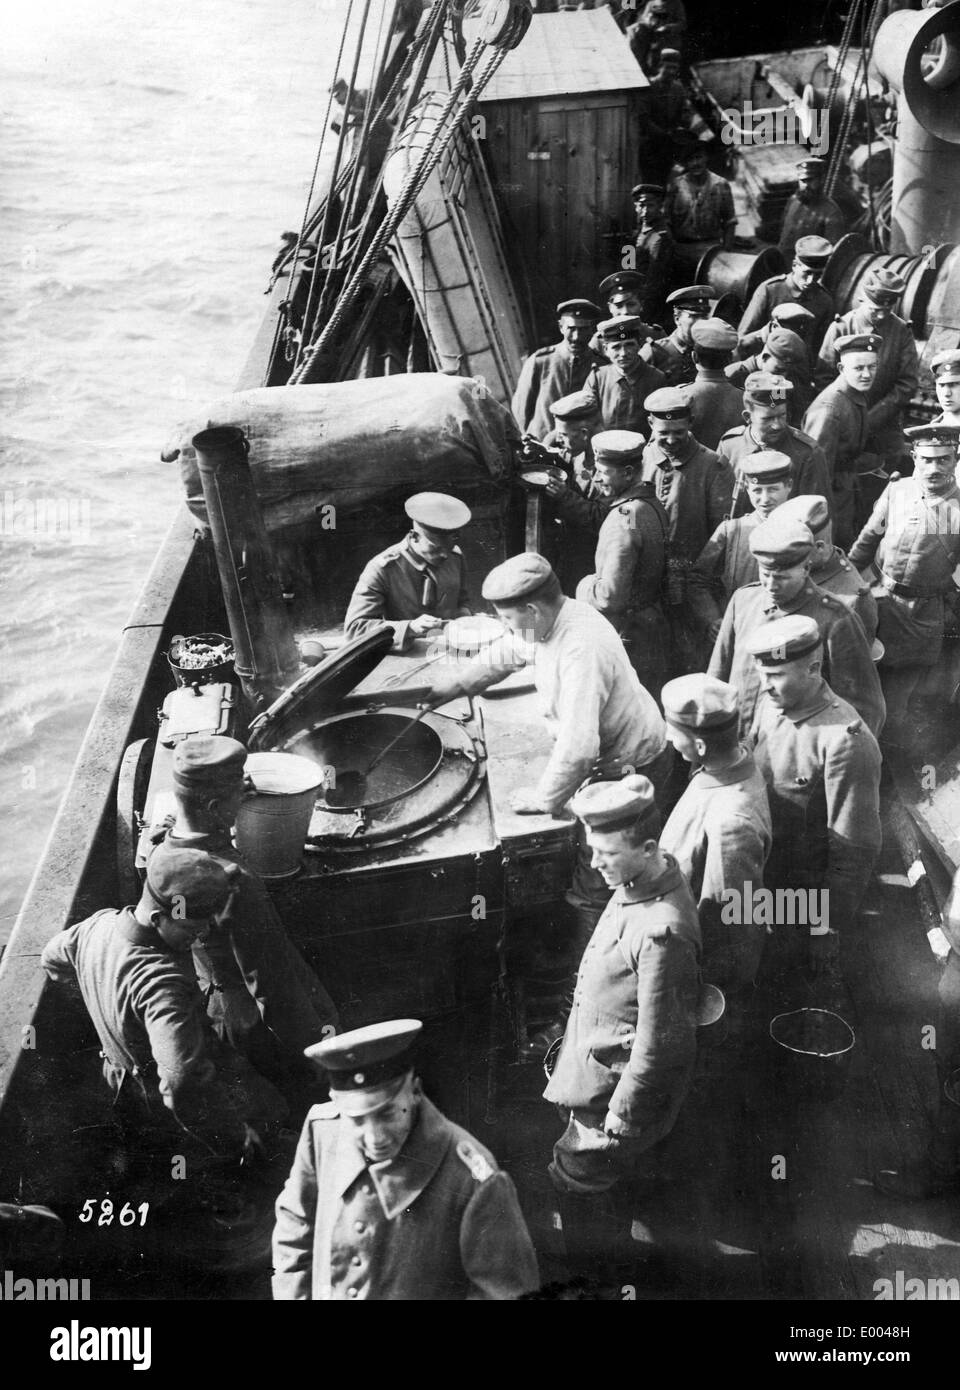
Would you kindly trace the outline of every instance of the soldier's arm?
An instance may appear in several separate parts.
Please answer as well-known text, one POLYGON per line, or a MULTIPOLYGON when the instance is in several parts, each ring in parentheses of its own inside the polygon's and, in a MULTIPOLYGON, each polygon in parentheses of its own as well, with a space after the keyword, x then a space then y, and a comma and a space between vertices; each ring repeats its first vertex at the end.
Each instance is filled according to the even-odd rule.
POLYGON ((534 416, 539 383, 536 354, 530 354, 522 364, 511 404, 512 412, 521 430, 525 432, 529 429, 534 416))
POLYGON ((758 332, 769 321, 770 309, 766 285, 762 283, 754 292, 741 318, 738 328, 738 333, 741 338, 747 333, 758 332))
POLYGON ((506 1173, 497 1170, 477 1184, 462 1217, 460 1235, 461 1262, 468 1281, 468 1300, 511 1300, 538 1288, 540 1281, 536 1256, 512 1181, 506 1173))
POLYGON ((736 886, 739 890, 748 879, 755 885, 762 885, 764 867, 769 856, 772 843, 769 815, 764 825, 759 815, 753 816, 714 816, 708 827, 703 874, 698 903, 702 921, 707 904, 715 905, 718 917, 724 889, 736 886))
POLYGON ((578 596, 602 613, 617 627, 621 627, 629 607, 634 573, 637 566, 643 563, 642 540, 635 508, 644 504, 631 504, 611 509, 604 522, 603 567, 598 572, 586 578, 578 588, 578 596))
POLYGON ((886 718, 886 707, 876 666, 872 659, 863 626, 854 611, 844 608, 842 618, 835 622, 828 632, 826 642, 826 668, 824 673, 832 689, 855 707, 872 733, 878 737, 886 718))
POLYGON ((831 477, 822 448, 811 437, 805 436, 809 454, 799 464, 796 489, 794 495, 824 495, 832 516, 833 503, 831 477))
POLYGON ((835 380, 837 375, 837 355, 834 344, 838 336, 846 332, 845 327, 835 319, 829 325, 824 336, 814 367, 814 383, 817 393, 835 380))
POLYGON ((402 651, 409 645, 413 638, 408 621, 387 619, 388 595, 388 583, 383 565, 374 559, 363 570, 353 591, 344 620, 344 633, 346 638, 355 638, 374 627, 388 621, 394 630, 393 651, 402 651))
POLYGON ((877 501, 870 517, 862 529, 860 534, 848 553, 848 558, 857 570, 862 570, 874 560, 878 549, 886 531, 889 508, 889 484, 877 501))
POLYGON ((317 1204, 317 1174, 314 1161, 312 1123, 309 1114, 304 1124, 290 1173, 276 1203, 276 1223, 272 1239, 273 1257, 272 1290, 274 1301, 310 1301, 312 1294, 311 1284, 313 1241, 317 1204))
POLYGON ((834 930, 842 930, 858 906, 880 849, 882 837, 879 806, 879 790, 881 759, 877 743, 865 728, 852 725, 843 739, 834 738, 825 758, 824 771, 828 834, 828 864, 824 886, 829 892, 830 923, 834 930))
POLYGON ((707 521, 711 531, 715 530, 730 512, 734 483, 734 472, 729 462, 722 456, 714 455, 709 479, 707 497, 707 521))
POLYGON ((602 685, 592 649, 587 646, 571 648, 558 681, 558 703, 556 740, 546 767, 542 774, 535 793, 537 801, 551 811, 558 811, 573 794, 591 770, 600 752, 600 713, 602 701, 602 685))
POLYGON ((75 963, 79 924, 59 932, 45 944, 41 955, 40 964, 51 980, 61 984, 75 983, 77 979, 75 963))
POLYGON ((715 639, 719 630, 722 613, 720 604, 716 601, 715 592, 721 581, 727 545, 729 525, 725 520, 718 526, 689 571, 687 585, 687 601, 695 620, 702 630, 715 639))
POLYGON ((708 674, 724 681, 728 681, 732 669, 735 644, 735 629, 736 595, 734 595, 727 607, 722 619, 719 633, 714 644, 708 667, 708 674))
POLYGON ((565 487, 563 491, 551 496, 552 505, 557 516, 565 523, 597 534, 609 509, 602 499, 585 497, 574 488, 565 487))
POLYGON ((826 464, 831 483, 834 475, 840 438, 840 423, 838 415, 819 396, 811 403, 804 416, 802 423, 802 431, 810 436, 821 448, 826 464))
POLYGON ((919 388, 919 363, 916 344, 909 326, 905 325, 900 332, 897 377, 892 394, 899 408, 907 405, 919 388))

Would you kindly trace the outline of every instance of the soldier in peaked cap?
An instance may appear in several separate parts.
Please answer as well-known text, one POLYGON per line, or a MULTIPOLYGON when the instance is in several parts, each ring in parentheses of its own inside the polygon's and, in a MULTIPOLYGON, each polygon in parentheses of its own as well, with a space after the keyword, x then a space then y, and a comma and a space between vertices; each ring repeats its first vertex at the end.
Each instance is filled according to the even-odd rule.
POLYGON ((743 883, 763 884, 764 866, 771 848, 771 820, 765 784, 749 751, 740 743, 738 702, 732 686, 697 672, 668 682, 661 693, 669 739, 691 769, 690 781, 666 823, 660 839, 661 848, 675 858, 696 899, 703 940, 703 978, 724 988, 729 1008, 741 1013, 747 991, 754 983, 764 944, 765 927, 723 922, 721 911, 727 889, 743 890, 743 883))
POLYGON ((511 409, 522 431, 542 440, 553 424, 548 410, 552 402, 582 388, 590 371, 605 360, 590 344, 598 322, 603 318, 603 311, 590 301, 583 299, 569 299, 557 305, 558 324, 561 336, 561 342, 535 351, 524 360, 511 403, 511 409))
POLYGON ((667 296, 666 303, 673 310, 675 327, 672 333, 650 345, 651 353, 655 348, 661 352, 661 359, 658 364, 668 378, 666 384, 673 386, 694 381, 697 367, 692 355, 693 346, 692 329, 694 323, 709 316, 717 296, 709 286, 692 285, 678 289, 667 296))
POLYGON ((598 426, 596 402, 590 390, 582 389, 563 397, 550 405, 550 412, 554 421, 553 428, 543 441, 544 445, 558 452, 571 485, 583 496, 589 495, 594 465, 594 458, 591 440, 598 426))
POLYGON ((708 669, 710 674, 735 686, 741 705, 741 730, 749 731, 760 692, 760 678, 747 641, 755 629, 775 618, 792 614, 813 619, 817 624, 824 646, 823 672, 837 693, 855 706, 870 729, 878 733, 883 724, 885 709, 880 684, 862 624, 845 604, 820 590, 810 577, 814 541, 808 528, 794 519, 782 520, 782 508, 751 532, 749 544, 759 566, 759 580, 736 591, 724 615, 708 669))
POLYGON ((718 634, 723 613, 733 593, 742 586, 757 581, 759 572, 756 559, 748 544, 751 532, 789 498, 792 466, 789 456, 774 450, 762 450, 746 456, 741 464, 738 485, 744 486, 754 510, 743 517, 723 519, 690 570, 688 590, 691 606, 712 645, 718 634))
MULTIPOLYGON (((645 282, 643 275, 636 270, 620 270, 608 276, 599 284, 598 293, 605 298, 610 321, 620 318, 636 319, 644 360, 662 372, 666 360, 665 353, 653 347, 653 340, 662 336, 664 330, 659 322, 648 322, 644 308, 645 282)), ((590 346, 603 362, 610 360, 599 325, 590 346)))
POLYGON ((792 389, 786 398, 787 422, 797 428, 812 397, 811 370, 808 350, 802 339, 791 330, 782 326, 771 325, 757 353, 753 356, 730 364, 725 371, 729 381, 742 389, 747 379, 755 373, 781 376, 790 382, 792 389))
POLYGON ((830 479, 822 450, 810 437, 787 422, 787 402, 793 390, 792 383, 781 375, 757 372, 750 375, 744 383, 744 424, 727 432, 719 442, 717 452, 729 461, 738 473, 731 513, 734 517, 747 514, 750 504, 746 489, 741 485, 743 461, 759 450, 774 450, 787 455, 791 461, 791 496, 809 492, 830 493, 830 479))
POLYGON ((293 1166, 277 1202, 273 1249, 273 1293, 275 1300, 408 1300, 440 1301, 513 1299, 539 1286, 536 1258, 512 1182, 487 1149, 442 1114, 423 1093, 412 1050, 423 1024, 406 1018, 354 1030, 308 1048, 308 1056, 326 1070, 331 1101, 313 1107, 306 1118, 293 1166))
POLYGON ((303 1048, 321 1038, 325 1026, 338 1024, 334 1003, 290 939, 262 880, 234 847, 230 833, 246 791, 243 767, 247 751, 237 740, 216 736, 185 738, 173 751, 173 786, 176 804, 175 822, 148 857, 148 878, 160 873, 186 849, 198 851, 231 874, 235 890, 229 906, 216 925, 193 949, 197 976, 208 1001, 208 1012, 219 1034, 247 1056, 262 1073, 281 1088, 295 1106, 313 1089, 314 1076, 302 1059, 303 1048))
POLYGON ((394 628, 394 650, 404 650, 414 639, 440 628, 445 621, 470 614, 466 567, 458 541, 460 532, 471 520, 470 510, 461 500, 447 494, 426 492, 409 497, 403 508, 413 525, 402 541, 375 556, 365 566, 355 586, 344 620, 344 633, 351 639, 386 621, 394 628))
POLYGON ((771 329, 777 327, 787 328, 796 334, 803 342, 808 350, 808 360, 810 338, 815 322, 815 316, 801 304, 788 300, 782 303, 775 304, 771 310, 769 321, 758 329, 740 337, 737 354, 741 360, 754 357, 760 352, 771 329))
POLYGON ((638 183, 632 190, 632 197, 637 220, 635 247, 636 272, 643 281, 639 310, 643 316, 659 321, 664 311, 664 304, 674 260, 674 240, 664 213, 666 190, 663 185, 655 183, 638 183))
POLYGON ((738 330, 742 340, 768 323, 775 306, 786 303, 798 303, 814 315, 814 322, 805 338, 813 352, 817 350, 835 311, 833 297, 819 282, 833 250, 832 244, 821 236, 806 236, 800 238, 791 257, 786 260, 791 269, 786 273, 774 276, 762 282, 754 293, 741 319, 738 330))
POLYGON ((826 164, 824 160, 813 157, 802 160, 798 166, 798 187, 786 205, 779 244, 780 253, 788 264, 792 259, 799 239, 811 236, 818 236, 835 243, 844 235, 846 224, 842 211, 834 201, 823 192, 826 164))
POLYGON ((878 615, 876 602, 867 584, 842 550, 833 544, 833 528, 827 499, 821 495, 810 494, 793 498, 783 504, 781 517, 798 521, 809 528, 815 542, 812 557, 811 578, 821 589, 844 602, 859 618, 863 626, 875 660, 879 652, 876 642, 878 615))
POLYGON ((554 428, 543 442, 554 454, 565 475, 563 479, 551 480, 545 490, 552 503, 553 519, 559 534, 553 538, 550 548, 564 593, 573 593, 580 580, 592 570, 598 533, 606 512, 606 503, 594 483, 595 461, 592 438, 600 426, 595 397, 585 389, 562 398, 550 406, 555 423, 554 428))
POLYGON ((837 337, 833 343, 838 356, 838 375, 812 402, 804 417, 803 428, 822 448, 831 477, 832 502, 837 539, 841 545, 847 546, 854 537, 860 518, 860 474, 880 469, 883 460, 871 447, 868 405, 869 393, 877 372, 880 339, 876 335, 863 333, 837 337))
POLYGON ((271 1086, 217 1039, 207 1017, 191 958, 191 945, 213 927, 236 891, 236 867, 222 865, 200 849, 181 848, 149 863, 146 882, 138 904, 117 911, 106 909, 57 934, 45 946, 40 963, 54 981, 76 980, 102 1045, 103 1075, 114 1097, 115 1114, 130 1134, 131 1145, 169 1154, 187 1144, 191 1163, 210 1166, 210 1154, 235 1161, 286 1115, 286 1106, 271 1086), (199 1153, 188 1147, 198 1140, 199 1153))
MULTIPOLYGON (((753 727, 756 762, 767 784, 772 817, 773 845, 765 880, 770 887, 826 890, 827 920, 808 919, 807 953, 813 969, 829 969, 837 963, 838 927, 852 919, 862 899, 881 844, 879 793, 881 759, 878 743, 850 703, 838 696, 823 677, 823 631, 812 618, 798 613, 756 626, 744 641, 751 659, 756 663, 762 690, 753 727)), ((781 930, 771 942, 787 955, 798 943, 781 930)))
POLYGON ((942 411, 931 423, 944 423, 960 425, 960 350, 950 350, 938 354, 930 361, 937 397, 942 411))
POLYGON ((850 562, 863 571, 869 566, 879 615, 877 634, 886 651, 879 669, 891 716, 893 738, 902 734, 910 699, 925 669, 937 662, 942 650, 946 600, 956 595, 953 573, 960 559, 960 495, 955 478, 960 427, 934 423, 906 431, 913 444, 914 470, 912 477, 890 481, 850 552, 850 562))
POLYGON ((604 430, 647 431, 647 418, 644 402, 649 394, 665 383, 666 376, 641 358, 641 341, 645 325, 636 316, 621 316, 604 321, 598 327, 598 332, 609 360, 605 366, 594 368, 585 384, 585 389, 591 393, 604 430))
POLYGON ((691 133, 678 142, 678 159, 684 171, 670 186, 666 206, 666 215, 676 242, 676 263, 680 274, 688 267, 691 275, 708 249, 720 243, 728 250, 732 249, 736 231, 737 219, 731 186, 727 179, 709 170, 707 144, 713 136, 708 127, 698 135, 691 133))
POLYGON ((691 328, 692 355, 696 368, 696 376, 693 382, 684 387, 684 395, 691 409, 691 428, 694 435, 706 448, 715 449, 722 435, 741 421, 743 405, 742 391, 725 374, 738 341, 736 331, 722 319, 709 317, 694 322, 691 328))

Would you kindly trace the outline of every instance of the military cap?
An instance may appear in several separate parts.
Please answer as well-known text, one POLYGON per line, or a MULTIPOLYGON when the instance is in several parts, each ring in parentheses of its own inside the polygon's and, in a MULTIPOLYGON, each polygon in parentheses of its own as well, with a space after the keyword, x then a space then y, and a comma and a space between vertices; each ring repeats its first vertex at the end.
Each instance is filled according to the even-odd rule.
POLYGON ((868 352, 879 353, 882 340, 879 335, 867 333, 841 335, 834 340, 834 348, 838 355, 842 356, 850 352, 868 352))
POLYGON ((595 435, 591 441, 596 461, 625 466, 639 462, 646 441, 643 435, 637 431, 621 430, 605 430, 595 435))
POLYGON ((792 465, 790 456, 775 450, 759 450, 754 453, 746 456, 739 462, 739 470, 743 477, 751 481, 770 483, 785 480, 790 476, 792 465))
POLYGON ((813 172, 825 172, 827 167, 826 161, 819 157, 811 156, 805 158, 798 163, 797 168, 799 171, 808 173, 813 172))
POLYGON ((656 183, 641 182, 635 185, 631 191, 631 197, 635 199, 644 195, 653 195, 661 197, 666 197, 666 190, 664 186, 656 183))
POLYGON ((816 650, 821 644, 821 632, 814 618, 794 614, 766 622, 742 638, 746 650, 763 666, 777 666, 800 658, 816 650))
POLYGON ((509 604, 520 600, 534 592, 554 576, 550 563, 541 555, 535 552, 529 552, 510 557, 490 571, 483 582, 481 591, 483 599, 500 604, 509 604))
POLYGON ((471 519, 470 509, 460 500, 447 494, 432 492, 422 492, 411 497, 404 503, 404 510, 410 519, 433 529, 445 531, 457 531, 466 525, 471 519))
POLYGON ((939 353, 931 360, 931 367, 935 380, 948 382, 955 381, 960 381, 960 350, 955 349, 939 353))
POLYGON ((586 418, 597 413, 597 406, 594 396, 589 392, 582 389, 562 397, 550 404, 549 408, 551 413, 556 419, 565 420, 576 420, 586 418))
POLYGON ((913 427, 904 430, 905 435, 915 447, 922 445, 932 445, 949 446, 956 450, 960 441, 960 426, 943 423, 939 424, 934 423, 913 427))
POLYGON ((403 1019, 378 1023, 336 1035, 303 1049, 306 1056, 324 1067, 328 1075, 331 1096, 335 1096, 344 1115, 358 1116, 370 1113, 389 1101, 397 1092, 414 1065, 413 1048, 423 1028, 423 1023, 415 1019, 403 1019))
POLYGON ((794 519, 781 520, 780 509, 778 510, 749 533, 749 547, 755 558, 770 568, 787 569, 799 564, 809 557, 814 545, 813 535, 806 525, 794 519))
POLYGON ((808 350, 802 339, 788 327, 772 327, 765 340, 762 351, 768 353, 781 363, 788 366, 803 367, 808 361, 808 350))
POLYGON ((666 303, 674 305, 678 308, 695 308, 708 309, 711 303, 716 301, 718 296, 709 285, 695 285, 678 288, 666 297, 666 303))
POLYGON ((793 520, 807 526, 814 536, 823 531, 830 523, 831 518, 827 500, 823 495, 803 494, 790 499, 777 509, 777 513, 781 518, 793 520))
POLYGON ((787 327, 794 325, 793 331, 798 332, 811 326, 815 317, 810 310, 799 304, 792 301, 787 301, 773 307, 771 311, 771 322, 787 327))
POLYGON ((218 787, 242 780, 247 751, 243 744, 233 738, 222 735, 199 735, 185 738, 174 747, 172 762, 173 781, 175 786, 186 790, 218 787))
MULTIPOLYGON (((645 277, 638 272, 631 270, 620 270, 606 277, 598 287, 598 291, 609 300, 614 294, 626 292, 635 293, 642 291, 645 285, 645 277)), ((603 318, 602 314, 597 317, 603 318)))
POLYGON ((823 269, 835 248, 827 239, 819 236, 812 235, 799 238, 795 244, 794 253, 795 258, 808 267, 814 269, 823 269))
POLYGON ((653 784, 643 774, 633 774, 616 781, 595 782, 586 786, 573 797, 570 804, 575 815, 590 829, 607 831, 625 827, 635 823, 656 809, 653 784))
POLYGON ((691 416, 691 405, 678 387, 660 387, 645 398, 644 407, 648 414, 656 418, 664 420, 687 419, 691 416))
POLYGON ((901 276, 894 271, 885 267, 881 267, 871 271, 864 280, 863 291, 866 297, 876 304, 896 303, 906 291, 906 283, 901 276))
POLYGON ((718 731, 733 727, 739 720, 737 694, 733 687, 722 681, 705 673, 694 673, 670 680, 662 687, 661 700, 666 721, 676 727, 693 731, 718 731))
POLYGON ((749 374, 744 382, 743 393, 745 402, 768 406, 786 400, 788 393, 793 390, 793 383, 788 379, 775 373, 758 371, 749 374))
POLYGON ((598 324, 597 331, 599 335, 605 343, 609 343, 628 340, 639 341, 644 335, 643 331, 646 326, 641 318, 635 315, 623 315, 619 317, 608 319, 598 324))
POLYGON ((691 335, 695 346, 717 351, 733 352, 739 340, 736 330, 723 319, 712 317, 695 321, 691 329, 691 335))
POLYGON ((146 885, 150 895, 159 906, 168 912, 176 912, 176 919, 205 919, 224 905, 232 890, 232 870, 236 872, 236 866, 226 867, 204 850, 178 847, 164 841, 153 850, 148 859, 146 870, 146 885))
POLYGON ((578 298, 574 298, 560 303, 555 307, 558 317, 564 316, 581 319, 586 323, 595 323, 603 317, 603 311, 589 300, 578 298))

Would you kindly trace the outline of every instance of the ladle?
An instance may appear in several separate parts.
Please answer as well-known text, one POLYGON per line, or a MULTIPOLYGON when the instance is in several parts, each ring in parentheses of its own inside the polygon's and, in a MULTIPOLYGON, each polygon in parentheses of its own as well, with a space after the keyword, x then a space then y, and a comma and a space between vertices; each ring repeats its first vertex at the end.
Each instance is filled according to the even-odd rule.
POLYGON ((338 776, 336 786, 328 788, 324 794, 327 804, 333 806, 352 806, 357 804, 365 794, 367 779, 372 771, 383 759, 429 711, 430 706, 424 705, 415 716, 406 722, 398 734, 376 753, 374 757, 364 770, 346 770, 338 776))

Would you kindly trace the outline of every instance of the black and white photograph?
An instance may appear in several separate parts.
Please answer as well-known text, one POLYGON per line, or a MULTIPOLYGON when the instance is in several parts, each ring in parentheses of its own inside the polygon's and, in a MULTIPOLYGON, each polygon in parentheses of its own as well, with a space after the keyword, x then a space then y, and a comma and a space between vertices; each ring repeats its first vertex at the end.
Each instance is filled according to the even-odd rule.
POLYGON ((280 1328, 279 1301, 656 1303, 631 1324, 650 1331, 681 1304, 761 1317, 775 1332, 755 1365, 911 1363, 909 1304, 960 1300, 960 0, 832 0, 786 7, 745 0, 211 0, 195 5, 98 0, 4 0, 0 160, 3 237, 0 788, 0 1304, 43 1304, 51 1333, 28 1348, 32 1364, 113 1361, 155 1372, 177 1345, 156 1304, 258 1304, 257 1324, 280 1328))

